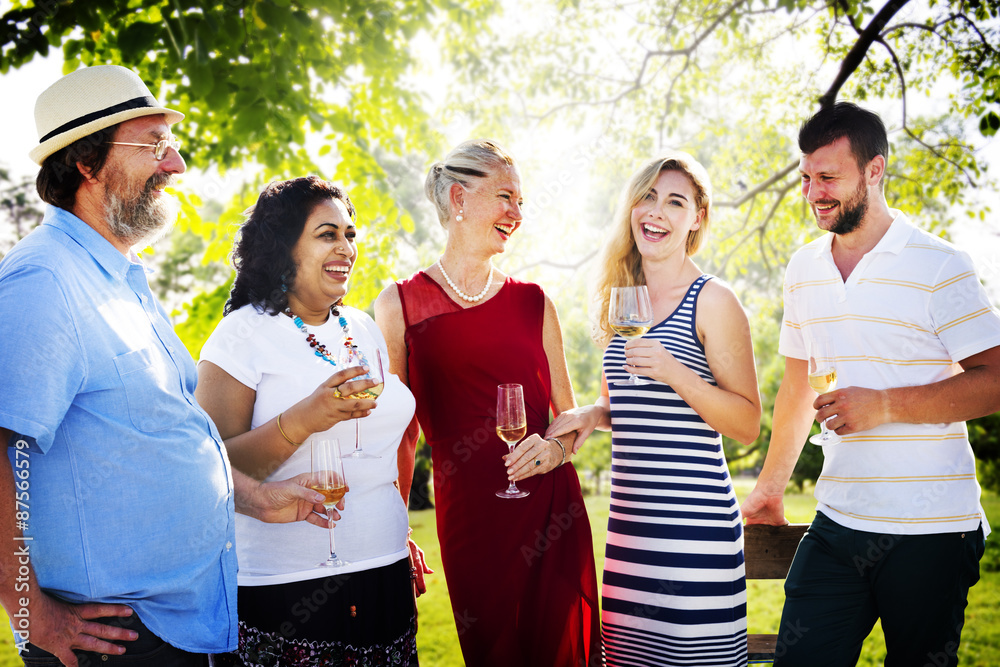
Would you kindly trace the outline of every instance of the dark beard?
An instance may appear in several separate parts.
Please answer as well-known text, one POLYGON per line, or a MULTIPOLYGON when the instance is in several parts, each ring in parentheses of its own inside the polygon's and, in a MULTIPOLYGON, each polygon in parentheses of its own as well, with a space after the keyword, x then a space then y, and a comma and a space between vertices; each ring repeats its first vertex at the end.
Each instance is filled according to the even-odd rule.
POLYGON ((868 206, 868 199, 867 190, 863 181, 859 185, 854 197, 850 200, 846 201, 842 204, 842 211, 829 231, 838 235, 846 235, 856 230, 860 225, 867 212, 868 206))
POLYGON ((150 177, 138 193, 130 197, 122 196, 132 188, 124 174, 115 166, 110 166, 106 174, 105 216, 107 224, 115 237, 131 246, 142 244, 150 245, 163 236, 177 218, 179 206, 175 197, 154 196, 153 191, 162 188, 173 180, 172 175, 160 172, 150 177))

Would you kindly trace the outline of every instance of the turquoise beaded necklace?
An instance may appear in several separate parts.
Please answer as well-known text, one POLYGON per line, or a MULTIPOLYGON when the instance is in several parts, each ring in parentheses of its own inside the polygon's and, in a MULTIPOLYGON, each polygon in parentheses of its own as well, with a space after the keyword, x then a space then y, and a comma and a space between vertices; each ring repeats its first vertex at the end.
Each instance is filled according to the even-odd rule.
MULTIPOLYGON (((316 338, 315 334, 309 332, 305 324, 300 317, 296 316, 290 309, 286 307, 285 312, 292 320, 295 325, 306 335, 306 339, 311 348, 313 348, 314 354, 334 366, 338 366, 337 360, 330 353, 324 345, 316 338)), ((348 323, 345 317, 343 317, 335 307, 331 307, 330 311, 331 315, 338 318, 338 321, 344 332, 344 346, 349 349, 353 349, 357 347, 354 343, 350 333, 348 323)))

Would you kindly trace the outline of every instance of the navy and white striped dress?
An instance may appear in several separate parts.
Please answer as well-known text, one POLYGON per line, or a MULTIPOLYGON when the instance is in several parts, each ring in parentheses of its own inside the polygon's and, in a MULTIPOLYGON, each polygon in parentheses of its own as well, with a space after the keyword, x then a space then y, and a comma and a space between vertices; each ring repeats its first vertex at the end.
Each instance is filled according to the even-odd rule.
MULTIPOLYGON (((613 384, 628 377, 623 369, 625 339, 615 336, 607 347, 603 361, 610 392, 612 431, 612 467, 611 500, 603 581, 602 630, 608 666, 637 665, 743 666, 747 664, 745 578, 741 516, 722 448, 721 437, 667 385, 657 381, 634 387, 613 384)), ((661 342, 675 357, 710 383, 715 384, 695 328, 695 311, 699 292, 711 276, 703 275, 692 284, 677 310, 643 336, 661 342)))

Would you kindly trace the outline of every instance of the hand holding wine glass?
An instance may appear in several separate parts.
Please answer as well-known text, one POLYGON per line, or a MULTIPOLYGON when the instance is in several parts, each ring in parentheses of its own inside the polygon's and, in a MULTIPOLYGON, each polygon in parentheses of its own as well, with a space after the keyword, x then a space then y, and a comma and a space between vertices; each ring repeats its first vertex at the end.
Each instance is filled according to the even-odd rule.
MULTIPOLYGON (((808 365, 808 381, 811 388, 819 394, 824 394, 835 390, 837 385, 837 373, 835 368, 831 340, 824 338, 817 338, 809 341, 807 345, 808 365)), ((821 423, 821 433, 810 437, 809 441, 813 444, 820 446, 834 445, 841 442, 840 436, 827 428, 825 419, 821 423)))
MULTIPOLYGON (((356 345, 345 346, 341 356, 341 364, 344 368, 355 366, 367 366, 368 371, 354 379, 362 380, 369 379, 377 383, 371 387, 350 395, 349 398, 376 400, 381 394, 384 388, 384 374, 380 349, 376 347, 374 356, 368 360, 356 345)), ((356 442, 355 449, 348 456, 352 458, 371 459, 382 458, 363 451, 360 441, 360 420, 356 418, 356 442)))
POLYGON ((335 551, 334 532, 334 524, 330 516, 332 510, 343 498, 349 490, 344 472, 338 439, 318 437, 311 440, 311 462, 310 471, 311 475, 310 488, 324 495, 324 503, 330 523, 329 533, 330 543, 330 554, 326 560, 316 565, 319 567, 342 567, 350 563, 338 557, 335 551))
MULTIPOLYGON (((637 286, 612 287, 611 291, 608 316, 611 328, 622 337, 630 340, 639 338, 645 334, 653 324, 653 312, 646 285, 637 286)), ((650 382, 630 373, 628 380, 615 382, 616 385, 644 385, 650 382)))
MULTIPOLYGON (((527 429, 526 416, 523 398, 523 387, 518 384, 503 384, 498 386, 497 413, 497 434, 508 445, 508 455, 513 453, 515 445, 526 435, 527 429)), ((496 495, 501 498, 518 498, 527 496, 530 492, 517 488, 516 483, 512 480, 507 488, 497 491, 496 495)))

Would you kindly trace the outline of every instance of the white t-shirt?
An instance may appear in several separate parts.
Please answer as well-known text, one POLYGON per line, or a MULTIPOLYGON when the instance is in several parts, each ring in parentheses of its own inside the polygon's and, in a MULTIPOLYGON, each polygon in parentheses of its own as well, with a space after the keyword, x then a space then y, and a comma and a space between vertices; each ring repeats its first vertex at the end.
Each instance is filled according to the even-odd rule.
MULTIPOLYGON (((784 315, 778 351, 788 358, 807 359, 806 341, 821 335, 832 343, 838 388, 853 386, 878 389, 932 384, 962 371, 956 363, 1000 344, 1000 316, 990 303, 969 256, 943 240, 914 227, 900 211, 890 209, 895 219, 879 243, 862 258, 845 283, 834 263, 831 248, 833 234, 827 234, 799 250, 788 263, 784 288, 784 315)), ((840 444, 824 447, 824 467, 815 489, 819 510, 841 525, 862 531, 916 535, 975 530, 982 522, 986 533, 990 530, 980 505, 974 458, 964 421, 945 424, 887 423, 867 431, 844 436, 840 444)))
MULTIPOLYGON (((371 415, 357 422, 364 451, 382 458, 374 459, 344 458, 345 474, 350 490, 345 497, 345 509, 334 531, 338 556, 352 564, 338 570, 338 574, 366 570, 393 563, 407 556, 407 510, 394 482, 398 476, 396 453, 402 436, 414 413, 415 401, 408 388, 396 376, 388 374, 388 353, 380 331, 370 316, 354 308, 340 307, 355 343, 370 359, 376 346, 380 347, 386 374, 383 393, 371 415)), ((287 316, 261 314, 248 304, 223 318, 202 349, 200 358, 216 365, 256 393, 251 429, 262 425, 312 393, 323 382, 339 370, 314 354, 304 335, 287 316)), ((329 531, 305 522, 271 524, 237 513, 236 528, 239 585, 269 585, 329 576, 330 570, 315 567, 329 555, 329 531)), ((269 476, 268 480, 282 480, 310 470, 309 440, 269 476)), ((341 349, 344 333, 337 317, 330 317, 324 325, 307 327, 334 356, 341 349)), ((356 419, 337 424, 325 434, 338 438, 343 455, 355 448, 356 419)))

